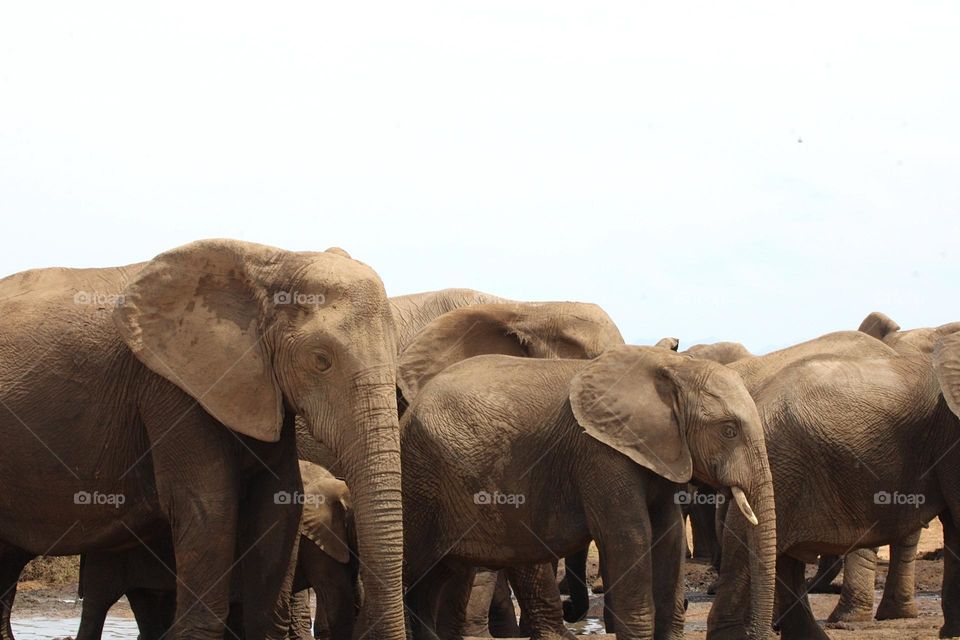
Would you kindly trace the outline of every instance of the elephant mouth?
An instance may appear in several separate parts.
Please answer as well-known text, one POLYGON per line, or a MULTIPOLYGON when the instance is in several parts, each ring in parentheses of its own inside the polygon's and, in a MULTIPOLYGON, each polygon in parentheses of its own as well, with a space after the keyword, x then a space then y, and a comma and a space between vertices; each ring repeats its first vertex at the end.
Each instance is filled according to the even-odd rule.
POLYGON ((738 486, 733 486, 731 489, 733 496, 738 507, 748 522, 755 526, 759 524, 759 522, 743 490, 738 486))

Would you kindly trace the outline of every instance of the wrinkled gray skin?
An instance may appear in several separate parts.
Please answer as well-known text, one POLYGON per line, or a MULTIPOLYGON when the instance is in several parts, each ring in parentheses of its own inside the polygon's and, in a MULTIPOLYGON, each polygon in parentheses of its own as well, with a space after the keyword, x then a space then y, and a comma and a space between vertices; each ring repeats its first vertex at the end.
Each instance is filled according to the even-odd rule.
MULTIPOLYGON (((684 518, 690 517, 693 534, 693 546, 692 557, 710 560, 719 570, 721 547, 718 532, 716 509, 713 502, 703 502, 683 507, 684 518)), ((568 622, 577 622, 585 617, 589 609, 589 594, 585 579, 587 556, 585 548, 572 555, 564 558, 566 572, 560 588, 570 594, 570 599, 563 603, 564 619, 568 622)), ((741 344, 736 342, 719 342, 708 344, 697 344, 680 353, 688 356, 725 365, 754 355, 741 344)), ((692 482, 689 489, 690 496, 717 496, 716 490, 705 484, 692 482)), ((656 342, 655 347, 678 351, 679 339, 668 337, 656 342)))
MULTIPOLYGON (((701 501, 689 506, 688 510, 693 534, 693 546, 692 557, 711 560, 715 567, 719 568, 721 553, 721 548, 718 531, 715 502, 701 501)), ((725 365, 755 356, 739 342, 719 342, 707 344, 697 344, 681 353, 699 359, 707 360, 725 365)), ((692 494, 704 496, 719 495, 708 486, 693 484, 692 494)))
MULTIPOLYGON (((468 288, 450 288, 446 289, 391 297, 389 301, 397 337, 396 346, 398 357, 418 333, 432 321, 450 311, 477 305, 499 303, 517 303, 515 301, 468 288)), ((304 420, 298 418, 296 422, 298 436, 297 441, 299 458, 322 466, 330 470, 338 477, 344 477, 339 458, 330 448, 310 436, 309 428, 304 420)))
MULTIPOLYGON (((417 388, 443 369, 465 358, 483 354, 502 354, 536 358, 594 358, 610 347, 622 345, 623 339, 616 325, 598 305, 570 302, 518 302, 469 289, 446 289, 438 291, 395 297, 390 300, 397 327, 399 354, 410 381, 402 393, 398 388, 400 410, 406 405, 403 396, 415 393, 417 388)), ((299 436, 298 446, 301 459, 309 460, 338 472, 339 464, 334 454, 311 439, 299 436)), ((505 626, 507 620, 497 620, 498 625, 505 626)), ((478 601, 474 608, 487 607, 478 601)))
MULTIPOLYGON (((757 590, 753 610, 757 630, 747 637, 763 637, 771 623, 775 524, 762 430, 753 402, 737 375, 720 365, 686 358, 660 348, 618 347, 589 362, 484 356, 470 358, 441 372, 418 393, 401 421, 406 539, 409 545, 405 570, 415 638, 457 637, 464 619, 450 620, 438 631, 438 602, 456 611, 468 601, 475 566, 526 566, 547 567, 535 584, 546 584, 554 592, 536 602, 522 602, 531 613, 531 631, 534 638, 569 637, 563 625, 540 628, 538 619, 559 619, 559 595, 548 560, 584 546, 591 536, 598 541, 609 606, 617 621, 617 638, 668 638, 682 634, 682 613, 676 610, 683 537, 675 491, 692 475, 716 485, 740 487, 761 523, 746 534, 756 554, 751 564, 757 590), (524 496, 523 504, 488 504, 484 496, 524 496), (537 604, 555 609, 549 612, 536 611, 537 604)), ((517 598, 529 592, 521 587, 517 598)))
POLYGON ((285 634, 287 622, 276 605, 289 580, 301 510, 299 505, 277 504, 275 493, 300 491, 293 417, 301 414, 310 434, 342 454, 343 469, 353 491, 359 544, 366 569, 377 578, 368 589, 360 624, 370 638, 398 640, 405 634, 401 599, 402 533, 396 393, 396 342, 393 318, 381 281, 372 269, 338 251, 301 254, 239 241, 210 240, 187 244, 141 264, 101 269, 42 269, 16 274, 0 281, 0 398, 6 409, 0 417, 0 587, 3 608, 9 611, 22 560, 36 554, 64 555, 120 548, 161 534, 165 521, 173 524, 178 576, 176 638, 221 638, 228 608, 230 570, 236 557, 242 557, 243 601, 258 603, 244 610, 247 636, 261 638, 285 634), (102 503, 103 496, 124 495, 123 504, 102 503), (272 553, 243 553, 255 544, 272 553))
MULTIPOLYGON (((844 575, 841 597, 827 620, 848 622, 868 620, 873 617, 876 553, 876 549, 859 549, 842 559, 836 556, 823 556, 817 574, 808 585, 811 591, 826 588, 842 567, 844 575)), ((878 620, 917 617, 918 611, 915 599, 915 561, 919 535, 918 531, 890 547, 890 563, 881 601, 875 613, 878 620)), ((946 335, 960 331, 960 321, 935 327, 902 331, 897 323, 881 312, 872 312, 861 323, 859 330, 880 340, 903 355, 922 354, 931 358, 935 344, 946 335)))
MULTIPOLYGON (((904 357, 872 338, 858 334, 875 343, 873 355, 822 356, 840 345, 841 338, 855 346, 857 338, 837 333, 775 353, 728 365, 742 374, 762 416, 777 503, 790 506, 778 511, 777 596, 782 640, 828 638, 812 616, 804 589, 804 566, 821 554, 842 554, 854 548, 894 543, 907 537, 938 514, 944 524, 946 553, 942 601, 945 621, 940 637, 960 635, 960 562, 951 554, 960 552, 960 535, 956 525, 960 510, 960 453, 955 446, 960 419, 960 334, 948 335, 934 351, 933 368, 929 358, 919 353, 904 357), (877 502, 878 492, 925 496, 922 505, 877 502), (828 460, 829 470, 811 477, 811 462, 828 460)), ((708 639, 742 637, 741 609, 751 580, 741 566, 749 555, 739 542, 745 532, 741 520, 729 511, 724 527, 723 556, 718 594, 708 620, 708 639)))

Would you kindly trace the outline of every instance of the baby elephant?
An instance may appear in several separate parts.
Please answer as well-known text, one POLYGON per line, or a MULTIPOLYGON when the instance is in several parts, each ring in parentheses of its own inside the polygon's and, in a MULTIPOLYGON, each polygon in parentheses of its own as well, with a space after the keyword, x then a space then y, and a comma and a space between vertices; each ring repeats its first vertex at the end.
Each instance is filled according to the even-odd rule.
MULTIPOLYGON (((300 462, 304 490, 302 495, 276 497, 285 501, 299 500, 303 503, 298 560, 293 583, 294 592, 313 587, 317 595, 317 611, 313 631, 296 627, 303 612, 304 597, 294 599, 290 638, 351 638, 359 603, 358 562, 353 551, 356 547, 349 492, 345 484, 318 465, 300 462)), ((99 640, 108 610, 125 594, 138 623, 141 640, 160 640, 172 626, 175 607, 176 579, 172 545, 169 537, 123 551, 90 552, 81 556, 80 593, 83 599, 82 618, 76 640, 99 640)), ((231 598, 230 617, 225 638, 243 638, 242 610, 238 598, 231 598)))
POLYGON ((593 361, 537 360, 495 355, 472 357, 444 370, 422 387, 401 422, 407 599, 415 638, 459 638, 475 567, 524 567, 514 590, 529 617, 533 639, 568 637, 549 561, 584 547, 591 537, 598 543, 607 600, 619 639, 682 636, 681 574, 683 536, 678 493, 692 477, 715 486, 730 486, 740 511, 752 523, 746 541, 752 548, 753 617, 758 633, 770 630, 773 602, 775 535, 772 486, 758 411, 738 375, 720 364, 683 357, 665 349, 625 346, 610 349, 593 361))

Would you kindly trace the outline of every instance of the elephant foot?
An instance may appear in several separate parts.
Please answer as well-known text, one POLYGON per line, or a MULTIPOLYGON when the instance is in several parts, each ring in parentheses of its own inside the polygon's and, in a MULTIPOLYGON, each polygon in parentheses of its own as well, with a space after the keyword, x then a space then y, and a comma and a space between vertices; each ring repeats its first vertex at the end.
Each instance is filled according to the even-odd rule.
POLYGON ((939 629, 939 638, 960 638, 960 625, 956 624, 946 623, 939 629))
POLYGON ((873 613, 872 606, 852 605, 841 602, 837 605, 826 620, 831 623, 842 622, 863 622, 873 620, 873 613))
POLYGON ((587 614, 590 608, 589 601, 582 603, 571 600, 567 600, 563 602, 563 618, 565 622, 573 623, 581 621, 587 614))
POLYGON ((594 594, 600 594, 604 593, 604 587, 601 575, 597 577, 591 586, 591 589, 594 594))
POLYGON ((881 620, 911 618, 916 618, 919 614, 916 602, 912 599, 906 601, 902 601, 882 599, 878 607, 876 614, 876 619, 881 620))

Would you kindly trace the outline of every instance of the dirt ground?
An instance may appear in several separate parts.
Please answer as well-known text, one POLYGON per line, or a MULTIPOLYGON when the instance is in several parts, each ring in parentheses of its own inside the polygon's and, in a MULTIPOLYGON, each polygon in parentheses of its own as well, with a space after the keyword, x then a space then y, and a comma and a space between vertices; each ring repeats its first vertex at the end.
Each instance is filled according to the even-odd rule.
MULTIPOLYGON (((850 624, 826 625, 828 636, 840 640, 925 640, 937 637, 937 631, 942 622, 939 597, 942 573, 942 560, 919 559, 917 563, 917 596, 921 616, 915 619, 905 620, 874 621, 850 624)), ((46 580, 27 580, 19 584, 14 615, 15 619, 39 616, 65 618, 78 617, 80 612, 75 579, 70 580, 70 573, 56 573, 68 577, 67 581, 60 584, 61 578, 46 580)), ((689 602, 686 623, 686 637, 695 640, 705 640, 706 621, 713 597, 706 595, 706 587, 715 577, 714 569, 703 563, 688 561, 685 568, 685 585, 689 602)), ((599 632, 602 628, 602 596, 595 594, 587 620, 577 625, 575 632, 594 638, 614 638, 599 632)), ((938 520, 934 520, 922 535, 919 553, 922 558, 942 546, 942 530, 938 520)), ((811 600, 816 617, 823 624, 838 599, 838 594, 813 594, 811 600)), ((879 602, 887 571, 887 549, 882 549, 877 578, 875 602, 879 602)), ((111 610, 111 616, 127 618, 132 615, 124 599, 111 610)), ((593 551, 587 576, 592 580, 598 574, 597 557, 593 551)), ((814 566, 807 569, 811 577, 815 571, 814 566)))

